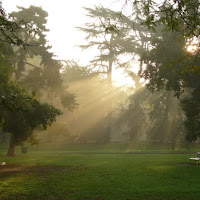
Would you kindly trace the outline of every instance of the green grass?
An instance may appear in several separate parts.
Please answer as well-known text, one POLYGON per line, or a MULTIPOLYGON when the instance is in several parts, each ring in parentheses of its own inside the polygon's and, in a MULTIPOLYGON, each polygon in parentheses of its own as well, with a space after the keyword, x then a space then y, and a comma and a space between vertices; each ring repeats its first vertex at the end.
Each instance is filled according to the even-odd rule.
MULTIPOLYGON (((32 147, 28 145, 28 150, 30 154, 32 153, 36 154, 37 153, 41 154, 42 153, 60 154, 65 153, 118 153, 183 153, 187 152, 194 153, 200 151, 200 145, 191 145, 189 149, 183 148, 177 145, 175 150, 171 150, 171 146, 166 144, 161 144, 139 143, 119 143, 97 144, 92 143, 88 144, 57 144, 53 143, 49 144, 45 143, 41 143, 40 145, 39 143, 39 151, 36 151, 36 146, 32 147)), ((8 144, 0 144, 0 154, 6 154, 8 148, 8 144)), ((20 152, 20 147, 16 148, 16 153, 19 154, 20 152)))
POLYGON ((72 145, 67 147, 41 146, 38 152, 33 150, 26 155, 17 154, 14 158, 6 157, 3 150, 5 146, 1 150, 0 161, 4 161, 8 164, 0 169, 0 200, 200 200, 200 166, 180 164, 189 162, 188 158, 195 154, 124 154, 124 149, 129 149, 124 147, 118 150, 121 154, 106 154, 107 151, 112 153, 117 150, 116 144, 110 147, 102 145, 102 151, 94 146, 86 145, 72 145), (87 153, 91 149, 91 154, 87 153))

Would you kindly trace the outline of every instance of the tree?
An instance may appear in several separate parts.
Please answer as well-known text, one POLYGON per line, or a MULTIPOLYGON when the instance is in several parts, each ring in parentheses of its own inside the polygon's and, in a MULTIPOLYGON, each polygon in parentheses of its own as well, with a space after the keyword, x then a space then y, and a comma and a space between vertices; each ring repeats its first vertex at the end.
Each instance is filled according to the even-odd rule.
MULTIPOLYGON (((164 0, 157 2, 159 1, 147 0, 134 0, 132 6, 133 4, 133 15, 136 15, 135 11, 138 11, 134 8, 140 8, 140 11, 143 17, 142 16, 143 21, 142 23, 147 25, 148 28, 153 28, 157 27, 164 24, 166 32, 167 31, 177 31, 181 33, 183 35, 190 38, 191 37, 199 37, 199 31, 200 17, 199 13, 200 3, 198 0, 174 0, 170 1, 164 0)), ((125 2, 125 4, 127 4, 127 0, 125 2)))
POLYGON ((27 34, 34 33, 36 33, 36 31, 29 23, 25 23, 22 21, 17 22, 10 17, 6 15, 6 14, 2 6, 2 3, 0 1, 0 22, 1 26, 0 29, 1 53, 0 60, 1 68, 0 72, 1 80, 0 85, 1 83, 1 98, 0 96, 1 107, 7 109, 12 109, 18 107, 18 105, 13 96, 12 90, 15 88, 14 82, 11 81, 11 74, 13 71, 12 63, 14 62, 15 53, 13 49, 13 46, 17 47, 21 47, 24 48, 30 45, 24 40, 20 34, 21 30, 24 29, 27 31, 27 34))
POLYGON ((147 59, 146 60, 147 68, 142 75, 144 77, 149 81, 148 88, 155 91, 164 88, 168 90, 174 90, 177 97, 180 98, 181 106, 186 116, 185 125, 187 132, 186 137, 187 141, 195 141, 200 136, 198 119, 200 114, 199 109, 199 50, 198 46, 199 40, 199 31, 200 17, 199 12, 200 2, 197 0, 193 0, 189 1, 185 0, 175 1, 177 0, 169 1, 162 1, 158 2, 145 0, 134 1, 134 8, 139 6, 143 15, 141 23, 146 25, 149 29, 153 29, 155 32, 161 26, 162 30, 162 34, 151 42, 152 47, 150 51, 146 52, 147 59), (187 45, 190 45, 196 39, 196 51, 189 53, 186 51, 187 45))
POLYGON ((183 119, 183 115, 177 99, 173 95, 171 91, 160 90, 159 92, 152 93, 145 88, 143 86, 128 98, 129 103, 127 107, 121 109, 117 123, 123 131, 124 136, 126 136, 128 140, 135 142, 142 141, 156 142, 163 143, 168 143, 172 145, 172 149, 174 149, 177 142, 182 142, 184 134, 183 119))
POLYGON ((0 116, 1 126, 3 131, 10 133, 11 138, 10 142, 10 146, 7 155, 12 156, 14 155, 14 150, 15 146, 20 144, 24 142, 27 138, 33 134, 33 130, 41 127, 45 128, 49 125, 55 120, 56 116, 62 114, 59 110, 48 104, 43 104, 38 101, 34 96, 27 92, 25 88, 14 82, 10 79, 11 75, 9 72, 10 65, 4 65, 10 62, 4 60, 2 63, 1 61, 0 70, 2 72, 1 77, 2 78, 0 84, 1 91, 0 116))
POLYGON ((198 112, 199 102, 199 71, 199 61, 198 53, 195 55, 186 51, 186 44, 187 40, 184 38, 180 38, 181 33, 177 32, 165 32, 158 38, 153 40, 152 45, 152 49, 144 55, 143 54, 143 59, 146 64, 146 69, 144 69, 142 75, 145 79, 149 81, 147 84, 147 88, 153 91, 159 90, 163 88, 169 90, 173 90, 178 98, 180 98, 182 108, 185 114, 186 118, 186 126, 187 132, 186 139, 189 141, 193 141, 197 139, 200 135, 198 128, 198 123, 199 123, 197 119, 200 113, 198 112), (193 111, 195 110, 195 112, 192 112, 192 105, 194 106, 193 111))
POLYGON ((62 78, 65 83, 65 84, 69 85, 73 83, 74 82, 79 81, 86 80, 93 77, 98 76, 98 72, 97 74, 96 72, 91 70, 88 66, 80 66, 77 61, 71 60, 67 60, 66 59, 65 64, 62 70, 62 78))
POLYGON ((173 151, 177 142, 182 142, 185 132, 183 124, 183 114, 180 107, 179 102, 174 96, 172 91, 160 90, 160 91, 152 94, 150 99, 149 100, 149 104, 151 108, 150 112, 149 113, 149 118, 151 122, 151 126, 149 132, 147 136, 148 139, 163 143, 170 143, 173 151))
MULTIPOLYGON (((107 93, 112 93, 112 73, 115 67, 127 67, 130 60, 125 63, 120 62, 120 56, 124 54, 129 54, 134 46, 134 39, 130 37, 129 33, 131 32, 132 28, 132 23, 130 19, 125 16, 120 16, 120 13, 99 6, 94 8, 95 9, 89 8, 85 8, 88 17, 94 21, 85 24, 85 26, 78 29, 86 33, 85 39, 88 41, 88 44, 79 46, 83 49, 94 48, 98 48, 99 54, 95 59, 91 60, 91 68, 97 71, 102 74, 107 80, 107 93)), ((110 103, 110 108, 107 112, 107 128, 105 136, 107 141, 110 141, 111 137, 112 110, 112 100, 110 103)))
POLYGON ((26 29, 28 33, 36 33, 36 30, 29 24, 22 21, 18 22, 18 23, 15 21, 11 19, 12 18, 8 16, 2 6, 2 2, 0 0, 0 22, 1 26, 0 28, 1 38, 0 40, 2 44, 4 43, 18 46, 22 46, 24 47, 30 45, 23 40, 21 36, 18 35, 18 34, 21 30, 25 28, 26 29))
POLYGON ((56 116, 62 114, 59 110, 48 104, 43 104, 39 103, 36 99, 29 99, 29 104, 28 102, 26 106, 24 106, 25 111, 13 111, 11 112, 7 111, 3 113, 2 114, 4 121, 2 127, 3 127, 3 131, 6 132, 10 133, 10 138, 11 136, 9 149, 7 155, 9 156, 13 156, 14 154, 15 146, 18 145, 23 144, 29 137, 33 135, 33 131, 38 128, 42 129, 46 129, 49 125, 56 120, 56 116))
MULTIPOLYGON (((1 26, 0 30, 1 34, 0 36, 1 44, 0 67, 0 123, 2 130, 9 133, 11 137, 9 150, 7 155, 12 156, 14 155, 14 151, 15 145, 18 145, 24 142, 27 138, 33 134, 33 130, 40 127, 45 128, 53 122, 56 118, 56 116, 62 114, 59 110, 48 104, 44 103, 40 103, 34 96, 18 83, 14 82, 11 77, 13 69, 12 62, 12 58, 15 53, 13 50, 13 46, 26 46, 26 42, 21 39, 20 30, 29 25, 24 25, 19 22, 13 21, 7 17, 0 3, 0 20, 1 26)), ((27 28, 26 30, 28 33, 31 29, 27 28)))
POLYGON ((0 46, 1 44, 0 53, 0 89, 1 87, 0 94, 0 109, 11 110, 18 108, 16 109, 22 109, 22 104, 19 104, 19 99, 23 102, 23 100, 26 101, 26 97, 22 96, 18 99, 14 94, 14 90, 15 91, 17 86, 15 85, 13 81, 11 81, 11 75, 13 71, 12 65, 13 59, 15 55, 12 47, 15 46, 22 46, 24 47, 29 45, 23 40, 22 39, 18 34, 25 26, 28 33, 34 31, 31 26, 28 25, 30 24, 25 24, 22 22, 17 23, 7 16, 2 6, 1 1, 0 4, 0 25, 1 23, 0 32, 0 42, 1 40, 0 46))
POLYGON ((15 48, 15 61, 14 59, 15 72, 14 70, 16 80, 20 80, 22 82, 27 86, 36 92, 37 96, 41 96, 41 92, 47 95, 47 99, 49 103, 53 104, 55 97, 60 97, 62 105, 69 108, 69 110, 73 110, 77 107, 76 96, 66 91, 67 88, 63 88, 60 70, 62 69, 63 65, 61 61, 55 59, 55 55, 50 52, 51 48, 52 47, 48 45, 48 41, 46 39, 46 33, 49 31, 46 27, 48 13, 41 8, 35 6, 31 6, 28 8, 18 7, 19 11, 11 13, 12 18, 18 23, 22 21, 27 24, 29 24, 37 30, 37 32, 27 32, 26 28, 20 29, 19 35, 22 35, 25 42, 33 45, 30 45, 25 48, 20 48, 22 47, 15 48))
POLYGON ((133 142, 137 142, 141 140, 141 137, 144 137, 144 133, 143 129, 146 125, 147 127, 147 109, 145 106, 148 94, 143 87, 140 89, 139 89, 133 94, 129 96, 128 101, 129 102, 127 108, 122 107, 120 112, 119 117, 117 121, 118 126, 123 130, 123 135, 127 137, 128 140, 133 142))

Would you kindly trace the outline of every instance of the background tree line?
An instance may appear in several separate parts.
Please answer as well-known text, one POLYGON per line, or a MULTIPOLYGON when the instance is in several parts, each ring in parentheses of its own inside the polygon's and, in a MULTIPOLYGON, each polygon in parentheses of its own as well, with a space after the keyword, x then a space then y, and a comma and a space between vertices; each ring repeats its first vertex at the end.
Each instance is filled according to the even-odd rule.
POLYGON ((54 59, 54 55, 48 51, 50 48, 47 44, 44 33, 48 30, 45 28, 47 13, 40 8, 32 6, 29 8, 19 8, 19 12, 14 12, 10 15, 7 15, 0 3, 0 20, 1 26, 0 31, 1 51, 0 64, 1 62, 0 77, 1 90, 0 101, 1 124, 2 132, 10 134, 10 146, 7 155, 11 156, 14 155, 15 146, 20 145, 33 135, 35 129, 46 129, 52 122, 56 120, 56 116, 60 115, 61 111, 53 106, 53 100, 56 96, 56 94, 59 95, 64 106, 70 110, 76 107, 75 96, 66 92, 62 86, 62 82, 59 71, 61 67, 60 61, 54 59), (47 96, 51 100, 47 102, 47 96))
MULTIPOLYGON (((199 53, 198 49, 194 52, 188 52, 187 48, 192 42, 195 36, 198 41, 199 9, 198 1, 174 1, 170 3, 166 1, 160 4, 145 0, 133 2, 133 14, 129 16, 124 15, 121 11, 117 12, 103 7, 85 8, 88 16, 91 20, 82 27, 77 29, 84 32, 87 43, 79 46, 83 49, 93 48, 98 50, 98 55, 92 59, 88 66, 81 66, 75 61, 58 61, 50 51, 51 47, 46 44, 45 33, 49 31, 45 28, 47 13, 40 8, 32 6, 28 8, 19 8, 19 12, 13 12, 11 17, 6 16, 2 8, 2 23, 4 27, 2 34, 2 67, 2 79, 10 82, 6 85, 2 85, 2 89, 11 83, 20 90, 26 86, 23 92, 33 99, 39 98, 43 102, 47 101, 63 110, 74 110, 79 104, 79 108, 75 113, 65 112, 59 119, 60 124, 49 130, 49 138, 52 134, 55 139, 63 134, 66 140, 84 142, 88 141, 103 142, 109 142, 115 140, 122 141, 126 140, 135 141, 153 141, 171 144, 174 150, 175 143, 186 141, 192 142, 197 140, 199 136, 199 53), (130 89, 115 86, 112 82, 112 73, 118 68, 123 68, 127 74, 133 78, 135 85, 130 89), (133 72, 134 62, 137 58, 139 65, 138 72, 133 72), (77 97, 78 103, 76 102, 74 92, 77 97), (143 87, 145 83, 147 90, 143 87), (195 20, 190 16, 195 16, 195 20)), ((2 127, 6 126, 4 122, 9 112, 7 107, 10 107, 13 117, 13 101, 19 98, 8 96, 13 93, 6 89, 7 96, 1 95, 2 108, 7 112, 2 121, 2 127), (4 96, 9 100, 5 101, 4 96)), ((8 124, 12 124, 12 117, 7 117, 8 124)), ((26 104, 16 106, 21 110, 26 104)), ((24 119, 16 116, 20 122, 24 119)), ((12 133, 12 130, 4 129, 3 130, 12 133)), ((35 125, 31 130, 35 130, 35 125)))

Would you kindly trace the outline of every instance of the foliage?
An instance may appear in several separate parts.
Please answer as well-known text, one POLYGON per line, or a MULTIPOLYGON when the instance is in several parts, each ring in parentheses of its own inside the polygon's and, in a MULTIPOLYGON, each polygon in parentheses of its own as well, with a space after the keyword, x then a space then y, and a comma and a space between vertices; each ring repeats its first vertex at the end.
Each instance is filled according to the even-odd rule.
POLYGON ((39 146, 37 145, 39 145, 40 139, 39 140, 36 134, 33 134, 27 138, 26 142, 32 146, 35 145, 39 146))
POLYGON ((124 134, 129 140, 134 142, 143 141, 157 142, 162 144, 167 143, 172 144, 172 149, 174 149, 176 143, 180 143, 183 139, 185 134, 183 124, 183 114, 179 105, 178 100, 174 97, 172 92, 163 90, 152 94, 146 88, 142 88, 138 90, 133 94, 129 98, 129 106, 121 110, 117 123, 121 126, 121 130, 124 130, 124 134))
MULTIPOLYGON (((0 94, 0 108, 1 112, 5 110, 10 110, 8 111, 17 110, 24 110, 24 107, 26 107, 26 105, 30 100, 32 97, 28 94, 26 93, 24 88, 20 87, 20 85, 11 80, 11 77, 13 69, 11 65, 11 64, 7 58, 10 56, 12 56, 12 54, 7 55, 7 51, 6 50, 6 55, 3 47, 2 49, 0 59, 0 89, 1 87, 0 94)), ((13 53, 11 48, 9 47, 11 52, 13 53)))
POLYGON ((148 80, 147 87, 149 89, 152 91, 156 91, 162 88, 169 90, 173 90, 178 98, 181 98, 181 105, 186 117, 186 123, 187 133, 186 140, 191 141, 196 140, 199 135, 199 131, 195 129, 197 121, 194 120, 194 117, 197 116, 199 104, 199 97, 198 93, 199 89, 199 74, 198 70, 193 70, 195 66, 199 66, 199 57, 198 53, 196 54, 188 53, 186 50, 186 44, 187 40, 180 37, 182 33, 176 32, 162 32, 160 33, 156 33, 152 40, 151 45, 151 49, 141 56, 143 60, 147 67, 143 70, 142 76, 148 80), (193 102, 193 105, 196 112, 192 112, 191 102, 193 102), (189 109, 190 106, 191 112, 189 109))
MULTIPOLYGON (((132 49, 134 45, 132 41, 134 39, 130 35, 132 28, 131 26, 132 24, 131 20, 125 16, 120 16, 120 13, 111 10, 100 6, 93 8, 85 8, 87 15, 90 19, 90 23, 86 23, 84 27, 77 28, 86 34, 85 38, 88 44, 79 46, 83 49, 93 48, 98 50, 96 57, 90 61, 90 65, 91 69, 97 73, 101 74, 101 76, 106 78, 106 83, 107 87, 105 92, 106 96, 113 92, 112 83, 112 78, 113 70, 118 67, 128 67, 128 63, 132 60, 130 59, 126 62, 121 62, 120 56, 130 54, 132 49)), ((110 141, 111 137, 112 112, 112 100, 110 100, 110 107, 106 113, 106 128, 105 141, 110 141)))
POLYGON ((7 154, 13 156, 14 152, 14 147, 15 145, 19 145, 26 141, 33 133, 34 130, 39 128, 40 129, 46 129, 50 124, 56 120, 56 116, 61 114, 60 110, 57 109, 50 105, 46 103, 41 103, 25 91, 20 88, 19 87, 17 92, 16 89, 14 94, 15 96, 17 101, 21 101, 17 103, 22 105, 21 106, 21 110, 20 108, 9 110, 5 110, 5 109, 1 111, 1 116, 2 120, 1 125, 3 131, 6 132, 10 133, 12 145, 10 146, 9 151, 12 150, 12 153, 7 152, 9 153, 7 154))
POLYGON ((139 7, 143 17, 144 21, 143 23, 147 25, 150 28, 154 28, 164 24, 166 32, 167 31, 176 31, 181 32, 182 35, 189 37, 195 37, 193 36, 199 37, 199 33, 200 17, 199 12, 200 2, 197 0, 175 0, 169 1, 163 0, 158 2, 151 0, 134 0, 133 2, 133 6, 135 7, 139 7))
POLYGON ((196 141, 200 135, 199 126, 200 128, 200 123, 199 119, 200 115, 200 99, 199 92, 196 91, 195 94, 193 94, 191 98, 186 98, 181 101, 182 108, 185 113, 186 117, 187 117, 185 121, 185 126, 187 130, 187 134, 186 137, 187 141, 196 141))
POLYGON ((26 29, 27 33, 29 34, 31 33, 36 34, 37 30, 33 28, 32 24, 26 23, 22 20, 18 22, 17 22, 10 17, 6 15, 6 14, 2 6, 2 2, 0 0, 0 29, 1 37, 0 39, 1 43, 7 43, 12 45, 21 46, 25 47, 31 45, 27 43, 23 40, 22 36, 18 35, 18 34, 22 29, 26 29))
MULTIPOLYGON (((11 77, 13 70, 12 65, 11 65, 13 60, 14 54, 15 56, 12 46, 13 45, 23 46, 27 44, 17 36, 18 32, 22 29, 22 24, 16 22, 10 19, 5 13, 2 7, 1 2, 0 4, 0 16, 1 30, 0 28, 1 36, 0 34, 1 45, 0 54, 1 52, 0 59, 0 89, 1 87, 0 94, 0 110, 7 110, 22 109, 23 105, 28 98, 29 101, 29 97, 20 92, 19 93, 20 89, 12 80, 11 82, 11 77), (19 97, 14 94, 18 93, 19 97)), ((31 29, 27 29, 28 32, 31 29)))
POLYGON ((199 123, 197 119, 199 115, 199 96, 198 92, 199 88, 199 51, 198 47, 199 39, 199 30, 200 20, 199 9, 200 3, 196 0, 182 0, 162 1, 158 2, 149 0, 143 0, 139 1, 133 1, 133 14, 138 16, 139 15, 140 23, 147 26, 148 28, 153 30, 155 33, 151 33, 152 40, 150 40, 149 47, 145 53, 140 54, 142 59, 147 68, 143 70, 142 76, 149 81, 146 87, 152 91, 156 91, 162 88, 175 91, 175 95, 179 98, 181 98, 181 105, 186 117, 185 124, 187 131, 186 139, 189 141, 197 140, 200 135, 198 129, 199 123), (190 53, 186 52, 186 46, 193 42, 196 39, 197 46, 197 50, 190 53))
POLYGON ((78 29, 82 31, 86 34, 85 39, 89 42, 85 45, 79 45, 83 49, 94 48, 94 47, 98 49, 98 54, 95 59, 91 60, 91 64, 93 65, 93 69, 98 69, 96 70, 103 74, 109 75, 115 67, 128 67, 128 65, 131 60, 125 62, 121 62, 120 55, 132 54, 132 52, 138 48, 139 44, 133 34, 132 26, 132 22, 129 18, 124 15, 120 15, 120 13, 100 6, 93 8, 84 8, 87 12, 87 16, 91 19, 92 22, 86 23, 84 27, 78 27, 78 29))
POLYGON ((90 69, 90 67, 80 66, 76 61, 72 60, 67 60, 66 62, 65 60, 65 65, 63 67, 62 74, 62 78, 65 84, 69 85, 75 82, 88 79, 93 77, 97 75, 99 75, 95 73, 95 72, 90 69))
POLYGON ((180 107, 178 100, 174 97, 173 92, 169 91, 162 90, 158 92, 153 94, 152 94, 150 100, 149 98, 149 103, 151 107, 151 110, 149 114, 152 125, 148 135, 148 139, 163 143, 171 143, 172 145, 172 149, 176 148, 175 147, 175 143, 181 143, 185 136, 185 132, 183 124, 183 114, 180 107))
POLYGON ((37 128, 41 128, 46 129, 56 118, 56 116, 61 114, 61 111, 46 103, 41 103, 34 97, 35 96, 19 83, 13 81, 12 78, 13 67, 12 65, 13 61, 13 57, 15 57, 16 53, 13 46, 20 48, 21 44, 24 48, 28 42, 22 36, 22 31, 28 35, 33 34, 33 32, 27 27, 31 27, 34 25, 27 22, 22 25, 22 20, 18 21, 11 19, 7 17, 1 5, 0 11, 1 10, 0 18, 1 26, 1 33, 0 37, 1 41, 0 70, 0 125, 3 131, 9 133, 11 138, 10 142, 10 146, 8 151, 8 155, 14 155, 15 146, 20 144, 27 140, 28 137, 32 135, 34 130, 37 128), (18 38, 22 38, 21 40, 18 38))
POLYGON ((117 121, 118 124, 123 131, 124 128, 123 135, 127 137, 128 140, 136 142, 141 140, 141 138, 145 135, 141 134, 145 131, 143 131, 143 127, 147 126, 147 121, 146 123, 147 117, 145 111, 146 108, 145 107, 146 99, 149 94, 148 93, 143 87, 142 89, 141 89, 137 91, 132 95, 128 98, 129 102, 129 104, 127 108, 122 107, 119 117, 117 121))
POLYGON ((184 73, 184 69, 191 64, 196 62, 193 55, 190 55, 187 53, 185 48, 186 40, 182 38, 180 38, 180 34, 176 32, 173 33, 169 32, 163 32, 158 39, 158 34, 153 35, 153 40, 151 41, 152 49, 147 52, 143 54, 142 58, 147 66, 143 73, 143 77, 149 80, 149 83, 147 84, 147 88, 152 91, 158 89, 158 90, 165 86, 167 90, 174 90, 178 98, 181 95, 186 87, 190 87, 189 85, 191 82, 191 73, 189 72, 184 73))
POLYGON ((60 97, 64 107, 66 107, 71 111, 77 108, 76 96, 67 92, 65 87, 63 87, 60 70, 61 70, 63 66, 61 61, 55 59, 55 55, 50 52, 52 47, 48 45, 48 41, 46 39, 46 33, 49 31, 46 27, 48 13, 41 8, 35 6, 31 6, 28 8, 18 7, 19 11, 10 13, 12 17, 18 23, 23 20, 26 24, 30 24, 32 27, 36 27, 37 32, 28 33, 26 27, 20 30, 19 35, 23 35, 23 40, 31 44, 37 44, 35 45, 30 45, 25 48, 20 48, 22 47, 15 48, 15 54, 16 56, 14 61, 15 63, 15 79, 19 80, 34 91, 38 97, 45 96, 46 93, 48 102, 53 104, 54 98, 60 97), (43 95, 40 95, 42 91, 43 95))

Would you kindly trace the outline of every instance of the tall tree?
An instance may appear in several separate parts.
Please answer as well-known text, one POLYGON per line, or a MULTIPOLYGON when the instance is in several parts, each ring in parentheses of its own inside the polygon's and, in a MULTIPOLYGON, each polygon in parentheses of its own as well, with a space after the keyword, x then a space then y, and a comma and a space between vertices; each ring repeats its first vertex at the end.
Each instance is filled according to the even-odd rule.
POLYGON ((19 22, 24 21, 24 23, 28 24, 32 27, 34 27, 36 31, 27 32, 25 28, 20 31, 19 35, 23 35, 23 40, 30 44, 30 45, 25 48, 21 48, 19 47, 15 49, 16 54, 15 65, 15 76, 16 80, 19 80, 30 87, 30 88, 38 93, 42 92, 46 94, 49 102, 53 104, 54 98, 58 96, 60 97, 64 107, 67 107, 71 110, 72 107, 76 107, 75 95, 65 91, 67 89, 63 87, 62 82, 60 71, 62 67, 62 62, 53 58, 56 56, 50 52, 51 48, 52 47, 48 45, 48 41, 46 39, 46 33, 49 31, 46 27, 48 13, 40 7, 31 6, 28 8, 18 7, 19 10, 16 12, 12 12, 11 15, 14 20, 19 23, 19 22))
MULTIPOLYGON (((1 87, 0 93, 1 91, 0 100, 0 105, 1 109, 5 109, 10 110, 15 109, 17 108, 22 109, 21 104, 20 105, 18 99, 14 94, 13 90, 14 91, 16 87, 13 81, 11 81, 11 75, 13 71, 12 63, 14 62, 13 56, 15 58, 15 54, 12 47, 15 46, 23 46, 23 47, 28 45, 22 38, 19 34, 19 33, 24 26, 27 27, 27 32, 32 31, 32 27, 26 24, 25 26, 22 22, 18 23, 7 16, 2 6, 1 1, 0 3, 0 21, 1 25, 0 30, 0 42, 1 40, 0 46, 1 44, 0 53, 0 68, 1 66, 0 73, 0 89, 1 87)), ((22 97, 24 96, 20 96, 23 100, 22 101, 27 99, 22 97)))
POLYGON ((153 40, 152 45, 152 49, 147 52, 143 57, 143 59, 146 64, 146 69, 144 69, 142 74, 144 78, 148 80, 147 88, 153 91, 158 90, 162 88, 175 91, 175 95, 181 100, 181 105, 184 112, 186 116, 186 125, 187 131, 186 140, 191 141, 196 140, 200 135, 198 127, 198 117, 200 113, 198 110, 199 106, 199 75, 200 64, 198 52, 195 54, 186 52, 186 46, 187 40, 180 37, 182 33, 176 32, 163 32, 159 38, 153 40), (195 112, 192 112, 192 106, 193 104, 195 112))
POLYGON ((148 88, 152 90, 159 90, 161 87, 169 90, 174 90, 177 97, 179 97, 184 92, 186 96, 182 95, 181 104, 183 110, 186 116, 185 124, 187 131, 186 139, 189 141, 195 141, 200 135, 198 118, 200 114, 199 107, 199 67, 199 32, 200 16, 199 12, 200 2, 197 0, 193 0, 189 1, 185 0, 175 1, 177 0, 167 1, 164 0, 159 2, 144 0, 139 1, 134 1, 133 8, 140 6, 143 17, 141 23, 146 25, 150 30, 151 28, 156 30, 158 26, 162 25, 162 34, 153 41, 151 43, 152 47, 150 51, 146 53, 147 58, 145 62, 147 64, 147 68, 142 75, 149 81, 148 88), (196 39, 196 45, 193 52, 188 53, 186 50, 187 49, 187 45, 194 42, 196 39))
POLYGON ((0 32, 1 49, 0 62, 0 126, 4 132, 9 132, 11 137, 9 150, 8 151, 8 155, 10 156, 14 155, 14 147, 20 143, 25 141, 27 138, 33 134, 33 130, 42 126, 44 128, 51 124, 55 120, 57 115, 62 114, 59 110, 48 104, 43 104, 38 101, 34 96, 18 83, 15 83, 12 79, 13 66, 12 65, 13 59, 12 59, 15 54, 13 50, 13 46, 22 46, 24 47, 28 45, 22 38, 24 38, 20 35, 20 31, 26 27, 27 32, 31 31, 30 26, 21 22, 17 22, 7 16, 4 11, 0 3, 0 21, 1 25, 0 32))
MULTIPOLYGON (((132 23, 130 19, 123 15, 123 16, 118 12, 112 11, 101 6, 93 8, 84 8, 87 12, 87 16, 92 20, 84 25, 86 26, 78 29, 86 33, 85 39, 88 41, 88 44, 79 46, 83 49, 94 48, 98 49, 99 53, 91 62, 92 69, 97 71, 105 76, 107 80, 107 93, 110 93, 112 90, 112 74, 115 67, 121 67, 119 66, 127 67, 129 62, 123 63, 121 62, 120 57, 121 55, 125 55, 129 54, 131 49, 134 48, 134 43, 133 36, 131 39, 130 35, 132 28, 132 23)), ((110 102, 110 108, 107 114, 107 128, 106 133, 107 141, 110 141, 111 135, 112 111, 112 102, 110 102)))
POLYGON ((39 7, 31 6, 28 8, 18 7, 19 10, 11 13, 12 18, 18 23, 22 21, 25 23, 29 24, 37 30, 37 32, 32 32, 28 33, 26 29, 27 28, 22 29, 19 34, 23 36, 23 40, 32 45, 29 46, 25 48, 18 48, 16 51, 17 56, 16 60, 15 73, 15 77, 18 81, 21 77, 22 79, 22 74, 25 70, 25 65, 29 64, 28 61, 29 58, 33 58, 35 56, 41 56, 42 59, 41 62, 43 61, 44 63, 45 58, 47 59, 51 59, 53 55, 54 54, 47 52, 50 48, 47 44, 45 33, 48 31, 46 28, 47 19, 48 13, 41 8, 39 7))

